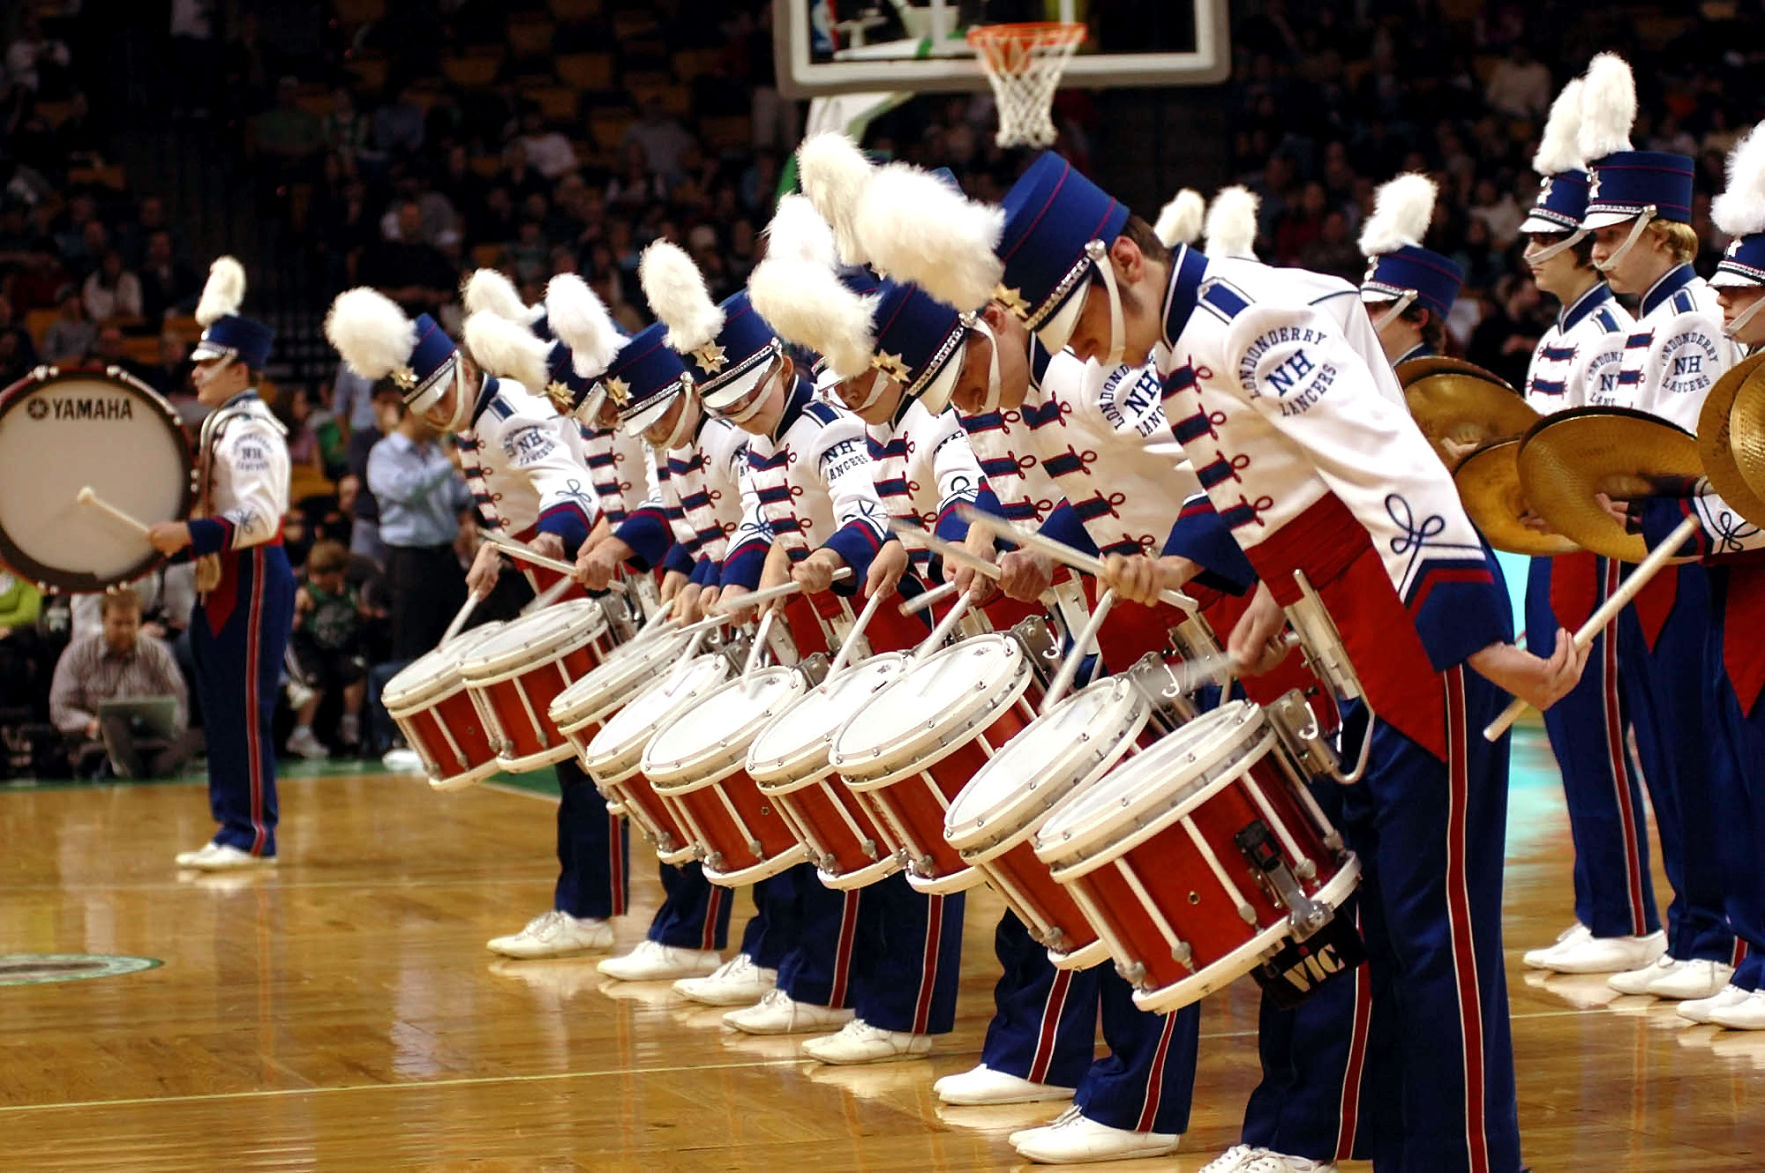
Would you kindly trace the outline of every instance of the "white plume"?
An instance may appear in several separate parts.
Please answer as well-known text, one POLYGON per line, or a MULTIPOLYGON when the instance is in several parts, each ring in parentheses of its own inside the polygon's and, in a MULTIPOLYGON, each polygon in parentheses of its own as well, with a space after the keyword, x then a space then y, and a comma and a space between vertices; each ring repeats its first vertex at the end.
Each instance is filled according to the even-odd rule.
POLYGON ((680 354, 689 353, 714 340, 722 328, 725 318, 723 310, 712 301, 702 273, 688 255, 677 246, 665 241, 656 241, 644 250, 639 263, 640 284, 654 314, 667 328, 665 343, 680 354))
POLYGON ((979 310, 991 300, 1003 274, 1003 264, 995 254, 1005 221, 1002 208, 972 201, 934 174, 897 162, 880 169, 860 197, 855 225, 862 251, 879 271, 898 281, 914 282, 933 296, 962 311, 979 310))
POLYGON ((485 311, 512 321, 529 324, 537 320, 543 311, 540 306, 529 307, 522 300, 513 282, 499 270, 480 267, 469 276, 462 289, 462 299, 468 317, 485 311))
POLYGON ((837 276, 833 232, 806 197, 789 194, 782 199, 767 232, 768 244, 764 260, 752 271, 748 286, 754 309, 786 340, 821 353, 839 379, 849 378, 868 369, 874 349, 871 301, 848 288, 837 276))
POLYGON ((246 288, 246 276, 241 263, 231 256, 222 256, 214 260, 194 315, 199 324, 206 327, 223 317, 236 314, 242 304, 246 288))
POLYGON ((1198 191, 1186 188, 1179 191, 1161 210, 1154 228, 1155 235, 1170 249, 1180 244, 1192 244, 1199 238, 1206 209, 1205 201, 1198 191))
POLYGON ((335 299, 324 322, 324 334, 353 372, 365 379, 376 382, 408 363, 417 343, 416 326, 390 298, 372 288, 359 287, 344 292, 335 299))
POLYGON ((1567 83, 1552 104, 1541 138, 1540 144, 1532 162, 1535 172, 1546 177, 1586 168, 1586 159, 1578 142, 1581 125, 1584 81, 1577 77, 1567 83))
POLYGON ((480 312, 467 317, 462 329, 465 347, 478 367, 496 377, 513 380, 536 395, 543 394, 550 381, 547 360, 552 343, 538 337, 524 324, 511 321, 492 312, 480 312))
POLYGON ((1432 220, 1438 187, 1430 176, 1413 172, 1400 175, 1380 186, 1375 195, 1375 206, 1362 231, 1359 242, 1362 253, 1368 257, 1379 256, 1405 246, 1420 245, 1432 220))
POLYGON ((1727 181, 1725 189, 1712 203, 1711 212, 1713 221, 1722 232, 1732 237, 1740 237, 1765 231, 1765 123, 1761 123, 1748 132, 1730 153, 1727 163, 1727 181))
POLYGON ((544 309, 551 332, 571 350, 573 368, 579 377, 593 379, 605 372, 626 341, 615 325, 605 305, 589 285, 576 273, 560 273, 552 278, 547 287, 544 309))
POLYGON ((1580 153, 1584 161, 1593 162, 1615 152, 1631 149, 1630 134, 1637 112, 1637 97, 1634 78, 1630 66, 1614 53, 1601 53, 1592 60, 1584 80, 1577 140, 1580 153))
POLYGON ((1259 197, 1243 185, 1233 185, 1222 189, 1216 194, 1207 214, 1205 226, 1205 251, 1209 257, 1255 257, 1254 245, 1258 230, 1259 197))
POLYGON ((798 149, 798 177, 804 192, 825 221, 833 227, 840 254, 848 264, 861 264, 870 259, 862 253, 853 225, 860 197, 877 170, 849 137, 833 131, 810 136, 798 149))

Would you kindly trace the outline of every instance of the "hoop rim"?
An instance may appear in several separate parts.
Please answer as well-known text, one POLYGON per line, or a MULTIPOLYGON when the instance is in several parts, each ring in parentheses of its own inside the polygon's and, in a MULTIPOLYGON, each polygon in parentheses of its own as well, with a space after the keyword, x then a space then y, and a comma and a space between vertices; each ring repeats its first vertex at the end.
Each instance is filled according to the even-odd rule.
POLYGON ((993 43, 1015 40, 1032 42, 1032 47, 1049 46, 1061 46, 1081 41, 1089 34, 1089 27, 1081 22, 1043 21, 1005 23, 975 26, 968 29, 965 34, 966 39, 978 48, 989 48, 993 43))

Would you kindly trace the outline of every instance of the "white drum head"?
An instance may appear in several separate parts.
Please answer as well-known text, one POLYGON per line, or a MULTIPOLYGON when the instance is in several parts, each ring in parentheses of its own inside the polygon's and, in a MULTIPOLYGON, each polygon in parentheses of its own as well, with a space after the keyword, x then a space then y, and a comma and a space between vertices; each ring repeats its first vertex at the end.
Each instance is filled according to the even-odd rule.
POLYGON ((68 592, 92 592, 125 583, 150 571, 162 559, 141 533, 95 506, 79 504, 79 492, 88 485, 100 499, 145 524, 187 518, 194 500, 190 454, 174 409, 146 385, 118 370, 66 372, 43 366, 0 399, 0 560, 33 582, 68 592))
POLYGON ((669 634, 619 645, 611 655, 581 679, 572 683, 554 699, 550 707, 551 719, 562 728, 597 719, 622 704, 635 692, 654 680, 664 667, 677 661, 692 637, 669 634))
POLYGON ((498 634, 506 625, 500 621, 490 621, 478 627, 462 632, 446 645, 432 650, 414 660, 387 682, 382 693, 382 703, 389 709, 407 710, 412 705, 421 702, 459 679, 459 664, 477 647, 498 634))
POLYGON ((747 771, 761 783, 774 778, 796 777, 825 765, 828 751, 837 732, 870 697, 901 676, 908 659, 901 653, 880 654, 846 669, 838 675, 806 693, 759 732, 749 749, 747 771))
POLYGON ((615 782, 639 764, 644 747, 663 723, 683 708, 694 704, 726 679, 731 669, 728 660, 720 654, 706 654, 676 665, 668 674, 641 691, 602 726, 583 753, 583 761, 590 774, 615 782))
POLYGON ((978 771, 953 801, 946 815, 946 837, 959 851, 975 839, 990 840, 1022 829, 1079 785, 1114 763, 1149 720, 1149 705, 1126 679, 1114 676, 1070 696, 1018 734, 978 771))
POLYGON ((580 645, 606 628, 606 618, 597 600, 579 599, 553 605, 504 624, 497 637, 479 644, 461 663, 461 671, 471 681, 500 676, 513 670, 551 659, 558 651, 580 645))
POLYGON ((835 738, 829 760, 841 773, 875 774, 926 757, 952 741, 952 735, 989 720, 994 713, 1016 701, 1027 687, 1032 673, 1020 645, 1009 636, 993 634, 969 638, 912 666, 908 672, 870 700, 835 738))
POLYGON ((685 781, 717 774, 744 761, 755 734, 807 690, 801 674, 792 668, 775 667, 757 672, 749 680, 733 679, 695 704, 690 710, 675 715, 646 746, 640 769, 656 786, 672 780, 685 781))

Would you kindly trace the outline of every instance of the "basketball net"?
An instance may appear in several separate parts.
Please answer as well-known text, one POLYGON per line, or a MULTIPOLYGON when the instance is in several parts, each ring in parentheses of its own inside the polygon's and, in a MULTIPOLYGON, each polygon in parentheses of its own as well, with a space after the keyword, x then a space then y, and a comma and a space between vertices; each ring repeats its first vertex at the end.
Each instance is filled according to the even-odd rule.
POLYGON ((1087 26, 1081 23, 1039 22, 972 27, 966 35, 990 81, 998 109, 1000 126, 995 140, 1000 147, 1026 146, 1043 148, 1054 143, 1057 133, 1051 118, 1052 102, 1065 67, 1087 35, 1087 26))

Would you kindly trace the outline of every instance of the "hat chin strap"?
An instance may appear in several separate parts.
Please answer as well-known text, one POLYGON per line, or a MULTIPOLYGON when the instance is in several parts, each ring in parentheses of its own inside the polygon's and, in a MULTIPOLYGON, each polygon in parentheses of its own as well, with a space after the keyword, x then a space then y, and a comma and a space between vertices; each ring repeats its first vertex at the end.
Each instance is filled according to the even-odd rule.
POLYGON ((1528 249, 1523 256, 1526 261, 1537 264, 1546 262, 1576 245, 1588 235, 1588 230, 1578 228, 1563 239, 1534 252, 1528 249))
POLYGON ((1653 205, 1649 205, 1640 212, 1635 219, 1632 227, 1623 244, 1602 264, 1595 264, 1602 273, 1610 273, 1621 261, 1638 241, 1643 232, 1656 216, 1658 209, 1653 205))
POLYGON ((1738 335, 1747 325, 1765 306, 1765 291, 1754 302, 1730 323, 1724 326, 1723 330, 1724 336, 1732 340, 1738 340, 1738 335))
POLYGON ((1091 250, 1095 267, 1100 271, 1108 299, 1110 315, 1110 349, 1101 362, 1106 371, 1121 366, 1126 344, 1124 314, 1120 294, 1107 251, 1107 246, 1103 246, 1101 241, 1093 241, 1091 250))
POLYGON ((873 371, 869 389, 862 399, 856 403, 846 405, 855 413, 861 412, 874 405, 886 390, 889 378, 881 369, 873 371))
POLYGON ((1376 332, 1381 332, 1394 321, 1417 300, 1418 294, 1413 290, 1406 290, 1373 324, 1376 332))
POLYGON ((468 390, 464 365, 457 356, 452 359, 454 368, 453 375, 456 394, 456 399, 454 411, 445 430, 451 432, 458 432, 464 430, 468 423, 475 398, 468 390))
POLYGON ((690 425, 697 422, 694 418, 695 412, 688 392, 684 390, 677 393, 682 399, 682 407, 674 428, 662 446, 664 452, 682 447, 691 429, 690 425))
POLYGON ((1002 396, 1002 383, 998 350, 998 339, 982 317, 975 315, 972 325, 989 341, 989 369, 987 387, 979 414, 990 414, 998 409, 999 402, 1002 396))

